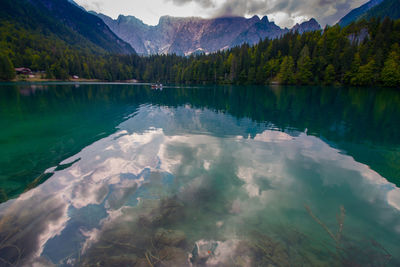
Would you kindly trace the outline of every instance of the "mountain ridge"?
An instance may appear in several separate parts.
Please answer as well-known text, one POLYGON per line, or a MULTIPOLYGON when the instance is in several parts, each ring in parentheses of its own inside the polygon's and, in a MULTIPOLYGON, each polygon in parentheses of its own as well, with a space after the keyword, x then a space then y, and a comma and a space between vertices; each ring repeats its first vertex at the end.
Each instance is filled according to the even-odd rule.
POLYGON ((371 0, 357 8, 355 8, 352 10, 339 20, 338 24, 341 26, 346 26, 352 22, 357 20, 366 12, 370 9, 384 1, 382 0, 371 0))
POLYGON ((343 27, 348 25, 353 22, 363 19, 368 20, 372 18, 382 18, 388 17, 394 19, 400 18, 400 0, 372 0, 364 4, 359 7, 352 10, 342 18, 339 20, 338 24, 343 27))
POLYGON ((90 14, 75 4, 68 0, 2 0, 2 8, 0 11, 0 21, 4 23, 12 23, 29 31, 35 31, 44 32, 44 39, 50 34, 72 46, 94 50, 120 54, 126 54, 135 53, 134 49, 127 43, 114 34, 102 20, 92 14, 90 14))
POLYGON ((136 50, 138 54, 146 55, 159 54, 170 54, 187 55, 199 53, 210 53, 230 48, 245 43, 252 45, 256 44, 259 40, 267 38, 274 39, 279 37, 292 30, 301 33, 308 31, 321 29, 320 25, 313 19, 296 25, 291 29, 286 28, 282 29, 273 22, 270 22, 266 16, 262 17, 261 19, 257 16, 246 18, 238 16, 222 17, 208 19, 197 17, 180 17, 164 16, 160 17, 158 24, 154 26, 148 25, 139 19, 133 16, 129 16, 119 15, 117 19, 112 19, 106 15, 93 12, 103 20, 115 34, 128 43, 136 50))
POLYGON ((376 6, 375 6, 366 12, 362 18, 367 20, 372 18, 375 17, 379 17, 381 18, 388 17, 392 19, 396 19, 400 18, 400 1, 398 0, 384 0, 383 2, 376 6))

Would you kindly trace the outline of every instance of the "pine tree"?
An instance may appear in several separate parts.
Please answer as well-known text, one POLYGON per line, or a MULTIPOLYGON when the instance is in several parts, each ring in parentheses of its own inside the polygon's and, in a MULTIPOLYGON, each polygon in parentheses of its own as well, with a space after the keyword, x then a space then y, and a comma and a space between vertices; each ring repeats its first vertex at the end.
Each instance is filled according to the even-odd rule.
POLYGON ((331 64, 330 64, 326 67, 324 77, 324 83, 328 85, 330 85, 334 83, 335 79, 335 70, 333 65, 331 64))
POLYGON ((360 67, 361 61, 359 54, 360 53, 355 53, 354 58, 351 65, 350 70, 345 73, 345 75, 344 79, 346 83, 352 84, 356 83, 357 79, 357 75, 360 67))
POLYGON ((385 61, 384 66, 381 73, 381 79, 384 85, 392 87, 396 86, 400 86, 400 68, 399 55, 394 51, 392 52, 391 52, 387 60, 385 61))
POLYGON ((0 53, 0 80, 6 80, 4 81, 12 80, 14 77, 15 79, 15 72, 14 67, 10 59, 6 54, 0 53))
POLYGON ((312 63, 310 57, 306 55, 307 56, 301 57, 299 58, 297 66, 298 70, 296 76, 298 83, 303 84, 308 84, 312 83, 313 77, 311 70, 312 68, 312 63))
POLYGON ((363 86, 372 85, 374 84, 376 79, 375 68, 375 62, 372 58, 366 65, 360 66, 358 72, 351 80, 351 85, 358 86, 363 86))
POLYGON ((278 76, 279 81, 283 84, 294 84, 295 80, 294 69, 294 62, 292 57, 290 56, 285 56, 281 64, 280 69, 278 76))

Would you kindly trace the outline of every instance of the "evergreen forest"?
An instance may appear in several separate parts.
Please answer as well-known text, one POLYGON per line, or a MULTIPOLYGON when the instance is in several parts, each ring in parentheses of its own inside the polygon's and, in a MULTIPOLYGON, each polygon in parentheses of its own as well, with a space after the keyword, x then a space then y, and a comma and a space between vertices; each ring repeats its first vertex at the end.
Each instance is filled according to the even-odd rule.
POLYGON ((68 80, 73 74, 86 79, 95 79, 107 81, 120 81, 134 79, 145 82, 160 82, 168 84, 254 84, 262 85, 271 83, 305 85, 315 85, 319 84, 332 85, 338 84, 356 86, 380 85, 394 87, 400 87, 400 20, 382 19, 372 19, 355 22, 345 27, 338 26, 326 26, 324 30, 304 33, 290 32, 278 39, 266 39, 253 46, 245 44, 225 51, 185 57, 174 55, 158 55, 142 57, 135 54, 125 55, 112 54, 99 50, 93 49, 88 45, 81 47, 74 46, 54 34, 28 29, 14 22, 0 21, 0 80, 12 80, 15 76, 14 67, 25 67, 37 72, 41 72, 46 79, 68 80))

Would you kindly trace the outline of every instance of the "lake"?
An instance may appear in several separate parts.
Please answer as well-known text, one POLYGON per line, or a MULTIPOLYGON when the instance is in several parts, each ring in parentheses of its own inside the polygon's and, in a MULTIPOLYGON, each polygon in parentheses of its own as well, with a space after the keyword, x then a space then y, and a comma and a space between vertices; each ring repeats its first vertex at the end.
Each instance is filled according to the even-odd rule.
POLYGON ((400 91, 385 88, 212 86, 190 87, 166 87, 161 90, 152 90, 149 85, 86 83, 0 83, 0 92, 0 266, 21 265, 56 266, 400 266, 400 91))

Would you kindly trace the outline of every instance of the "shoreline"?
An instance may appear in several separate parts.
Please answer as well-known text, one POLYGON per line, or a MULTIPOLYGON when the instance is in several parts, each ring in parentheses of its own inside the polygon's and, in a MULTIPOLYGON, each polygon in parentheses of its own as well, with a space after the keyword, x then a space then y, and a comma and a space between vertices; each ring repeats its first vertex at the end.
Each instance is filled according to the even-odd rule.
MULTIPOLYGON (((135 79, 127 80, 121 80, 111 81, 96 79, 82 79, 84 78, 63 80, 59 79, 52 79, 32 78, 20 79, 17 77, 12 80, 6 81, 0 80, 0 84, 3 83, 71 83, 71 84, 75 83, 112 84, 124 84, 147 85, 151 85, 155 83, 149 82, 145 82, 139 81, 135 79)), ((371 88, 369 87, 379 88, 394 89, 398 91, 399 87, 393 87, 380 85, 366 86, 367 85, 359 86, 354 86, 343 84, 337 83, 328 85, 324 84, 312 84, 308 85, 292 84, 283 84, 278 81, 274 80, 267 84, 223 84, 225 83, 220 84, 216 83, 217 84, 164 84, 163 83, 164 87, 169 86, 177 86, 182 87, 189 86, 226 86, 274 86, 272 87, 281 86, 292 86, 301 87, 305 86, 318 87, 332 87, 336 88, 340 87, 363 88, 371 88)))
POLYGON ((21 79, 17 77, 17 78, 14 79, 9 81, 2 81, 5 82, 92 82, 111 83, 115 82, 120 83, 128 83, 143 84, 143 83, 137 80, 123 80, 109 81, 97 79, 86 79, 82 78, 76 79, 68 79, 64 80, 60 79, 54 79, 34 78, 29 78, 21 79))

